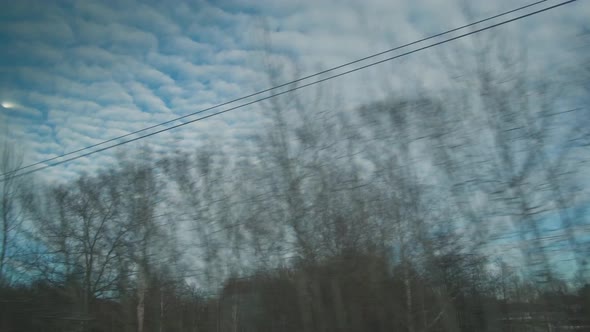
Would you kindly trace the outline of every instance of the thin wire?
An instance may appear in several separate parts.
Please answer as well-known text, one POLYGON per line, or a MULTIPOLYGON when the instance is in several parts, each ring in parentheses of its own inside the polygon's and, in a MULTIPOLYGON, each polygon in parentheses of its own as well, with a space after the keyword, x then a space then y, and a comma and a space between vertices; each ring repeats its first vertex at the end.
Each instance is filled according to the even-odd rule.
POLYGON ((427 37, 371 55, 349 62, 312 74, 269 88, 206 108, 198 111, 141 129, 119 136, 72 151, 47 159, 24 166, 2 174, 1 176, 5 177, 16 172, 45 163, 70 155, 80 152, 140 133, 158 127, 196 115, 239 101, 265 93, 327 73, 339 69, 388 53, 432 39, 481 23, 503 16, 540 4, 549 0, 542 0, 526 5, 483 19, 440 33, 427 37))
POLYGON ((4 182, 10 179, 34 173, 48 168, 53 167, 78 159, 85 157, 116 147, 152 136, 215 116, 219 115, 273 98, 330 80, 356 72, 382 63, 390 61, 415 53, 440 45, 504 25, 531 16, 577 1, 578 0, 570 0, 529 13, 463 34, 410 51, 365 65, 309 83, 302 85, 265 97, 236 106, 176 125, 118 143, 96 150, 74 157, 70 158, 38 168, 11 176, 3 178, 0 182, 4 182))

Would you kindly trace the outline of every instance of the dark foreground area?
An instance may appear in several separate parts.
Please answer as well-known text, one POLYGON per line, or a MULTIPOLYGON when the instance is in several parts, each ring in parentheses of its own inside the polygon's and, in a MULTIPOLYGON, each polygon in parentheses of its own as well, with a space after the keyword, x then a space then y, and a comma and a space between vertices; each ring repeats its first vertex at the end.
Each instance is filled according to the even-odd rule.
POLYGON ((404 266, 391 266, 382 255, 363 253, 337 257, 313 264, 299 264, 294 268, 263 272, 247 278, 233 278, 226 281, 224 287, 216 296, 200 293, 184 283, 165 279, 149 281, 151 286, 141 304, 136 291, 130 289, 120 300, 94 299, 85 314, 77 300, 83 291, 75 284, 60 287, 41 282, 27 287, 3 288, 0 294, 0 331, 138 331, 138 317, 144 316, 143 331, 457 331, 590 331, 590 284, 579 288, 572 288, 558 281, 541 289, 515 277, 480 275, 473 257, 448 254, 434 258, 438 267, 437 272, 421 275, 419 271, 408 271, 412 278, 404 279, 404 266), (407 294, 404 284, 411 283, 412 294, 407 294), (143 308, 145 312, 139 313, 137 308, 143 308))

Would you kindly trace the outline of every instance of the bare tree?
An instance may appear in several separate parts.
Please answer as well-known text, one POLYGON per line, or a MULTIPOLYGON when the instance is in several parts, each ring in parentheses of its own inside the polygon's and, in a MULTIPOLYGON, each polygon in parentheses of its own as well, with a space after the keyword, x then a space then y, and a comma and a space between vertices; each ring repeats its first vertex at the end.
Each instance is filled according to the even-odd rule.
MULTIPOLYGON (((176 191, 175 199, 170 200, 175 210, 175 218, 181 221, 184 239, 190 251, 190 264, 203 265, 203 269, 193 269, 193 272, 201 272, 208 287, 213 290, 221 285, 216 281, 225 277, 228 271, 222 264, 224 255, 231 249, 232 235, 238 235, 245 225, 245 220, 238 220, 245 217, 236 216, 237 220, 230 218, 232 211, 232 196, 225 191, 229 180, 226 176, 229 161, 222 152, 214 148, 202 148, 191 154, 185 153, 179 153, 162 161, 162 165, 166 176, 170 179, 176 191)), ((234 237, 235 245, 239 247, 239 237, 234 237)), ((239 255, 239 250, 233 253, 239 255)))
POLYGON ((121 160, 119 180, 124 193, 123 204, 125 223, 130 226, 131 232, 126 244, 126 252, 134 266, 137 295, 136 315, 138 332, 144 331, 146 305, 146 298, 150 285, 151 275, 156 265, 154 261, 158 256, 158 237, 160 228, 156 220, 156 209, 159 198, 158 194, 159 189, 155 175, 155 169, 147 162, 151 160, 150 151, 144 151, 132 157, 138 161, 129 158, 121 160))
POLYGON ((39 267, 50 273, 46 277, 59 280, 70 286, 79 287, 79 299, 83 312, 89 314, 95 298, 112 296, 119 278, 116 267, 118 256, 131 229, 120 219, 120 199, 115 176, 111 174, 103 174, 96 177, 82 177, 70 186, 63 186, 47 191, 44 207, 33 212, 39 231, 36 235, 46 249, 45 254, 46 258, 39 267))
POLYGON ((27 204, 23 179, 19 177, 14 177, 13 171, 17 170, 22 164, 22 156, 10 142, 7 136, 0 141, 0 173, 4 175, 0 184, 0 216, 1 220, 0 237, 0 285, 7 283, 10 277, 10 271, 14 276, 15 270, 9 271, 10 266, 16 267, 16 263, 12 259, 19 255, 19 245, 23 245, 22 240, 19 238, 24 220, 23 206, 27 204))

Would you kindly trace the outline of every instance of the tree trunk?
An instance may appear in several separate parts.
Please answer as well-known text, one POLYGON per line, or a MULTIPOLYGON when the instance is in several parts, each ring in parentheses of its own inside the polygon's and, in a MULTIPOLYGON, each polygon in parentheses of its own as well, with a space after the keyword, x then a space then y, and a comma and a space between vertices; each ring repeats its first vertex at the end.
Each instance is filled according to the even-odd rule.
POLYGON ((142 268, 140 268, 138 282, 138 302, 136 310, 137 310, 137 332, 144 332, 144 325, 145 303, 145 273, 142 268))
POLYGON ((0 285, 4 284, 4 269, 6 253, 6 248, 8 241, 8 220, 6 202, 6 197, 3 200, 2 214, 3 212, 2 229, 2 245, 0 253, 0 285))
POLYGON ((411 283, 408 264, 404 263, 404 281, 406 297, 406 320, 407 324, 408 332, 414 332, 413 309, 412 294, 411 283))
POLYGON ((334 308, 336 319, 336 324, 339 331, 344 331, 346 328, 346 313, 344 309, 341 288, 337 278, 333 278, 331 282, 332 293, 334 304, 334 308))
POLYGON ((307 287, 307 279, 304 274, 300 274, 302 275, 297 276, 298 291, 297 291, 299 299, 299 310, 301 315, 303 328, 303 332, 309 332, 313 331, 312 326, 310 311, 309 295, 307 287))
POLYGON ((160 317, 159 332, 163 332, 164 318, 164 304, 163 291, 163 287, 160 287, 160 317))

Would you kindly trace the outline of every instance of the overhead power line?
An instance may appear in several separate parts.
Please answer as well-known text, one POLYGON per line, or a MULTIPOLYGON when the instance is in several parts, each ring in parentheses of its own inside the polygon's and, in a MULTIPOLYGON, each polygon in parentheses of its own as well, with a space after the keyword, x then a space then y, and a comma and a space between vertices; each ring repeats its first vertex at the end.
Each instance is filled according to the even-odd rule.
POLYGON ((460 30, 503 16, 549 1, 547 0, 541 0, 483 19, 440 33, 427 37, 377 53, 349 62, 288 82, 228 101, 194 112, 163 122, 150 126, 119 136, 75 150, 47 159, 24 166, 2 174, 3 177, 20 171, 26 169, 77 153, 128 137, 137 134, 190 117, 249 98, 309 79, 339 69, 407 47, 460 30))
POLYGON ((26 169, 77 153, 109 143, 162 126, 218 108, 223 106, 268 92, 324 74, 339 69, 382 55, 435 38, 460 30, 503 16, 549 1, 547 0, 542 0, 507 11, 443 32, 439 33, 377 53, 349 62, 309 75, 269 88, 225 102, 163 122, 150 126, 119 136, 53 157, 21 167, 16 169, 2 174, 3 177, 20 171, 26 169))
POLYGON ((503 21, 422 47, 394 56, 377 61, 305 84, 296 86, 287 90, 273 94, 220 111, 146 134, 79 155, 24 172, 14 174, 19 171, 98 146, 170 123, 242 100, 314 77, 375 57, 443 35, 523 9, 547 1, 543 0, 522 7, 453 29, 410 43, 335 67, 286 83, 220 104, 171 120, 111 139, 74 151, 29 165, 25 166, 4 174, 4 178, 0 182, 10 179, 30 174, 88 156, 155 135, 196 122, 270 99, 349 74, 431 48, 437 46, 488 30, 569 4, 578 0, 569 0, 503 21))

